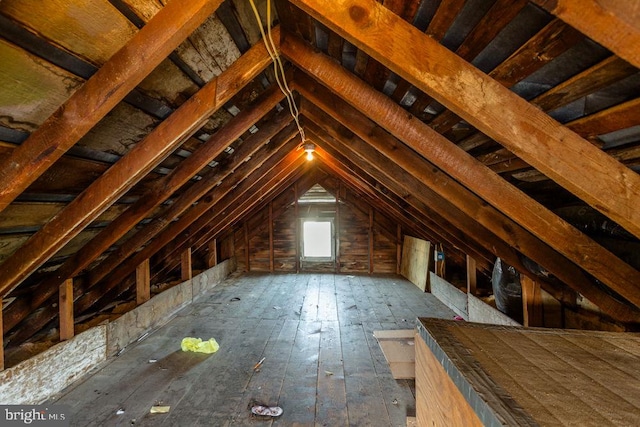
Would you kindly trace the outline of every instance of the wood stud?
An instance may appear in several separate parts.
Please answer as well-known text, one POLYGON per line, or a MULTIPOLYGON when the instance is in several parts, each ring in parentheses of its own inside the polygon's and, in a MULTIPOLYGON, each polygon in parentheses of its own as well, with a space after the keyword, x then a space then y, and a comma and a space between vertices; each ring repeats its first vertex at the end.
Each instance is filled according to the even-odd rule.
POLYGON ((67 279, 59 286, 59 315, 60 325, 59 332, 61 341, 68 340, 74 336, 74 300, 73 279, 67 279))
POLYGON ((136 269, 136 302, 138 306, 142 304, 150 299, 150 262, 147 257, 136 269))
POLYGON ((192 254, 190 246, 182 252, 181 257, 181 278, 184 282, 192 279, 192 254))

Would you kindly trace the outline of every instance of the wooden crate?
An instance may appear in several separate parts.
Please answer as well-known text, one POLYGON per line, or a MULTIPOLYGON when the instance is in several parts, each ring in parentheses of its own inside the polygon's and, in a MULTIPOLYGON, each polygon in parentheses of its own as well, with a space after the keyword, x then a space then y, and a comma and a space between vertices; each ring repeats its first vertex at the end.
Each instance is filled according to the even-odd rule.
POLYGON ((515 327, 480 324, 434 319, 419 319, 416 340, 416 413, 419 426, 531 425, 622 426, 640 425, 640 334, 515 327))

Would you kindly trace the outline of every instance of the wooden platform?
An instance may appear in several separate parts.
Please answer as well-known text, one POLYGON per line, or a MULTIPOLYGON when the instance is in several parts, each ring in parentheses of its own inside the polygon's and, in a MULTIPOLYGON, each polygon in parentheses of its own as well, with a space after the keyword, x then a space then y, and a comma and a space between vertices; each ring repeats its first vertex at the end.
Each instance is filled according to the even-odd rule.
POLYGON ((250 274, 233 277, 214 288, 210 295, 188 307, 162 328, 126 350, 85 381, 66 391, 55 403, 72 405, 72 425, 133 425, 165 425, 213 426, 236 425, 267 425, 273 421, 258 422, 250 417, 248 407, 253 401, 282 406, 284 413, 273 425, 349 425, 404 426, 408 416, 415 416, 414 381, 394 379, 372 331, 413 328, 417 317, 430 316, 452 318, 454 314, 429 294, 423 293, 408 281, 398 276, 379 277, 336 275, 262 275, 250 274), (186 336, 216 338, 221 349, 213 355, 180 352, 180 340, 186 336), (167 414, 149 414, 153 405, 166 405, 171 407, 167 414), (252 369, 263 357, 265 361, 258 373, 252 369))
POLYGON ((530 425, 551 426, 563 425, 582 426, 640 426, 640 334, 512 327, 488 325, 432 319, 420 319, 416 341, 416 368, 417 420, 419 425, 510 426, 530 425))

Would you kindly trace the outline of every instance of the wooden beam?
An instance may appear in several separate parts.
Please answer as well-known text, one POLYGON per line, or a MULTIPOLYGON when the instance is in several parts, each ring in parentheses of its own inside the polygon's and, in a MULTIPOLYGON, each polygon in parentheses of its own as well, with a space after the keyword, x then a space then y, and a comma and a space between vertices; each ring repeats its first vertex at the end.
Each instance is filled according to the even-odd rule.
MULTIPOLYGON (((268 185, 272 189, 266 193, 264 199, 256 198, 237 198, 233 205, 227 208, 227 212, 232 212, 228 215, 219 213, 192 237, 188 237, 188 232, 183 236, 187 239, 171 248, 166 248, 156 256, 163 261, 165 271, 172 269, 171 252, 177 250, 181 245, 188 244, 198 248, 202 243, 213 236, 218 235, 235 224, 247 221, 250 237, 255 236, 267 226, 265 219, 258 225, 254 224, 249 217, 252 212, 264 210, 269 200, 273 200, 277 197, 286 195, 288 189, 296 182, 302 182, 302 188, 308 189, 318 181, 315 173, 308 173, 312 166, 301 157, 293 164, 288 166, 288 170, 278 172, 279 177, 274 186, 268 185)), ((278 208, 281 212, 294 201, 290 198, 287 204, 278 208)))
POLYGON ((211 268, 217 265, 218 261, 217 262, 218 257, 217 250, 217 239, 213 238, 209 243, 208 245, 207 268, 211 268))
POLYGON ((321 0, 292 0, 293 4, 298 6, 404 78, 433 97, 482 132, 496 140, 526 162, 622 226, 636 236, 640 238, 640 176, 501 85, 386 9, 374 0, 339 0, 328 10, 321 0), (389 34, 393 35, 394 43, 388 43, 389 34))
POLYGON ((368 252, 369 274, 373 273, 374 269, 374 229, 373 231, 374 225, 374 214, 373 207, 369 207, 369 212, 368 237, 368 252))
POLYGON ((640 52, 637 48, 640 44, 640 14, 637 2, 633 1, 599 0, 533 0, 533 2, 577 29, 635 66, 640 68, 640 52))
MULTIPOLYGON (((124 260, 129 258, 167 225, 171 223, 173 218, 179 217, 214 186, 234 171, 240 176, 248 170, 243 165, 244 160, 250 156, 257 159, 264 159, 272 150, 276 150, 283 145, 285 140, 296 132, 296 127, 292 124, 281 132, 274 138, 276 133, 292 120, 286 111, 268 124, 261 127, 259 131, 247 138, 236 150, 233 157, 227 162, 218 166, 218 171, 205 177, 189 188, 173 201, 169 208, 162 213, 152 222, 146 225, 134 235, 123 243, 106 259, 91 270, 85 282, 84 293, 109 274, 124 260), (265 140, 271 140, 270 144, 264 145, 265 140)), ((48 286, 50 282, 44 282, 41 290, 31 300, 26 309, 14 303, 8 308, 9 320, 5 326, 12 328, 28 314, 47 301, 57 287, 48 286)), ((89 297, 95 298, 100 289, 89 290, 89 297)))
POLYGON ((59 335, 60 341, 69 340, 75 335, 74 324, 74 300, 73 279, 67 279, 59 288, 59 335))
POLYGON ((475 259, 468 255, 466 257, 466 267, 467 289, 467 294, 476 296, 477 291, 477 277, 476 273, 477 273, 476 263, 475 259))
POLYGON ((396 274, 400 274, 401 266, 402 243, 402 239, 403 233, 401 224, 397 224, 396 241, 396 274))
MULTIPOLYGON (((375 169, 401 180, 406 191, 418 198, 424 198, 425 205, 439 212, 447 212, 446 220, 439 220, 441 228, 450 223, 464 232, 468 238, 490 249, 493 254, 519 264, 518 260, 504 241, 544 267, 565 283, 599 301, 603 305, 610 304, 628 315, 626 307, 599 290, 581 270, 521 227, 458 183, 436 169, 433 165, 413 154, 411 150, 345 102, 330 94, 318 84, 297 76, 293 84, 305 97, 300 107, 304 114, 336 137, 341 137, 346 144, 342 151, 354 150, 375 169), (367 142, 371 147, 364 146, 358 139, 341 136, 347 133, 336 127, 319 112, 319 108, 367 142), (412 182, 417 179, 425 186, 417 186, 412 182), (315 103, 315 107, 309 105, 307 99, 315 103), (400 166, 403 170, 398 170, 395 165, 400 166), (467 215, 461 216, 459 210, 467 215), (481 224, 484 228, 478 226, 474 222, 481 224)), ((313 122, 306 126, 313 131, 313 122)), ((376 175, 378 181, 384 179, 376 175)), ((519 271, 527 271, 523 266, 519 271)), ((500 191, 499 185, 494 191, 500 191)), ((431 218, 439 218, 431 214, 431 218)))
POLYGON ((181 257, 181 281, 187 281, 192 279, 192 257, 191 248, 189 247, 182 252, 181 257))
POLYGON ((300 233, 299 203, 298 204, 299 194, 298 184, 297 181, 294 185, 294 195, 295 199, 294 201, 295 223, 295 257, 296 255, 295 267, 296 273, 300 273, 300 246, 301 242, 300 233))
MULTIPOLYGON (((216 222, 211 221, 207 215, 202 216, 192 223, 187 234, 195 235, 199 233, 206 236, 216 235, 246 217, 250 211, 260 205, 265 206, 272 197, 279 193, 294 182, 286 182, 297 174, 302 174, 300 167, 307 162, 303 155, 298 155, 298 150, 293 150, 273 168, 269 169, 258 180, 253 177, 245 179, 246 184, 253 183, 253 185, 240 186, 226 197, 227 200, 221 201, 220 205, 227 206, 225 214, 216 222), (264 197, 255 197, 255 194, 264 194, 264 197), (205 229, 204 234, 199 230, 205 229)), ((202 238, 197 240, 196 245, 201 245, 202 238)), ((209 210, 209 214, 215 213, 209 210)))
POLYGON ((243 228, 246 221, 249 238, 253 237, 257 228, 263 229, 267 226, 265 221, 258 227, 248 222, 248 216, 250 212, 266 208, 268 201, 273 199, 276 195, 281 193, 307 172, 309 166, 304 157, 300 155, 295 150, 280 162, 279 166, 262 175, 259 180, 248 178, 242 182, 253 184, 226 195, 216 206, 205 213, 186 230, 166 245, 161 250, 156 252, 155 259, 169 267, 165 271, 171 268, 173 254, 179 251, 186 245, 199 249, 210 239, 228 229, 234 224, 240 224, 243 228), (251 197, 256 194, 263 194, 264 197, 251 197))
MULTIPOLYGON (((314 51, 294 37, 287 34, 282 41, 281 50, 292 62, 316 78, 350 104, 355 107, 423 156, 536 236, 605 283, 636 306, 640 306, 640 273, 507 182, 462 150, 421 122, 412 118, 406 111, 382 94, 374 91, 363 82, 320 53, 314 51)), ((614 314, 620 307, 613 299, 609 299, 611 307, 601 309, 614 314)), ((304 88, 298 87, 299 92, 304 88)))
MULTIPOLYGON (((337 152, 338 151, 353 162, 367 162, 366 174, 374 179, 375 184, 362 184, 368 180, 353 165, 345 166, 347 173, 341 174, 337 171, 341 178, 360 189, 375 185, 376 191, 380 185, 386 187, 385 194, 371 193, 373 199, 384 200, 389 199, 389 193, 395 193, 403 203, 396 206, 387 205, 386 210, 401 219, 411 207, 421 212, 420 220, 425 224, 417 229, 430 231, 437 239, 462 248, 471 252, 476 253, 469 245, 471 241, 488 246, 516 263, 514 251, 474 222, 469 218, 459 215, 455 207, 442 204, 442 199, 432 197, 431 191, 397 165, 386 160, 381 162, 376 156, 377 150, 353 138, 339 142, 332 135, 323 135, 323 130, 333 133, 330 122, 320 121, 319 125, 310 122, 306 122, 307 134, 321 142, 321 149, 316 150, 326 163, 333 167, 334 161, 322 154, 325 148, 332 157, 342 164, 347 164, 337 152), (357 176, 362 183, 355 182, 349 174, 357 176), (446 219, 438 212, 446 212, 446 219)), ((306 116, 316 121, 316 117, 307 114, 307 106, 303 103, 302 110, 306 116)))
POLYGON ((268 205, 268 221, 269 243, 269 266, 270 272, 274 273, 274 230, 273 223, 274 219, 273 214, 273 201, 270 201, 268 205))
MULTIPOLYGON (((182 161, 167 175, 156 180, 147 191, 123 213, 114 220, 80 250, 55 271, 54 277, 46 279, 52 282, 77 275, 133 228, 156 208, 197 174, 256 123, 285 97, 276 86, 262 95, 251 105, 234 117, 208 140, 202 144, 188 157, 182 161)), ((259 132, 244 142, 238 153, 240 157, 253 154, 260 146, 259 142, 270 138, 292 121, 289 114, 280 114, 264 126, 261 126, 259 132)), ((196 187, 203 190, 189 198, 192 203, 208 190, 206 183, 222 178, 218 170, 199 181, 196 187)), ((114 256, 123 259, 129 255, 124 253, 126 247, 131 247, 130 243, 120 248, 114 256)), ((195 189, 191 189, 180 196, 193 193, 195 189)), ((197 121, 205 117, 197 117, 197 121)))
POLYGON ((335 227, 335 269, 337 273, 341 272, 340 248, 341 228, 341 197, 342 181, 340 181, 339 187, 336 196, 335 194, 336 200, 335 227))
POLYGON ((544 323, 542 293, 540 286, 537 282, 526 276, 521 276, 523 311, 524 327, 541 327, 544 323))
POLYGON ((136 268, 136 302, 138 306, 142 304, 150 299, 150 262, 149 257, 139 264, 136 268))
POLYGON ((9 292, 95 219, 116 200, 132 187, 177 147, 183 140, 200 127, 205 119, 228 101, 242 87, 258 75, 271 60, 263 45, 258 45, 235 62, 224 72, 210 82, 186 102, 101 176, 86 190, 69 204, 55 217, 44 226, 0 266, 0 295, 5 295, 9 292))
POLYGON ((243 165, 244 160, 249 156, 265 159, 272 150, 276 150, 283 146, 286 138, 290 137, 296 130, 293 124, 285 128, 280 134, 283 138, 270 139, 284 124, 290 122, 289 116, 285 110, 282 115, 274 120, 275 127, 267 126, 245 140, 243 144, 238 147, 228 162, 218 166, 219 170, 194 184, 173 201, 172 205, 152 222, 148 224, 120 246, 116 251, 91 271, 89 281, 91 287, 105 277, 125 259, 133 254, 172 222, 173 218, 179 217, 190 210, 190 215, 195 215, 206 205, 201 203, 193 208, 194 203, 205 197, 208 192, 222 180, 221 189, 228 189, 231 182, 236 182, 235 178, 237 178, 253 164, 253 168, 257 167, 253 161, 248 167, 243 165), (265 147, 264 142, 271 139, 271 144, 265 147), (231 181, 226 179, 232 177, 231 181))
POLYGON ((215 11, 222 1, 218 0, 173 0, 164 7, 135 35, 117 52, 82 86, 39 127, 26 141, 0 162, 0 212, 8 205, 85 134, 136 86, 189 35, 215 11))
POLYGON ((274 153, 270 153, 261 165, 260 158, 254 158, 236 170, 231 179, 225 180, 208 194, 201 198, 199 202, 177 220, 173 222, 161 232, 156 235, 152 242, 134 255, 123 262, 106 277, 106 283, 101 286, 93 286, 93 290, 85 293, 78 301, 79 310, 84 311, 94 304, 102 295, 105 289, 110 289, 124 280, 143 259, 149 258, 166 246, 175 241, 182 232, 188 229, 188 235, 192 236, 211 221, 207 213, 211 213, 214 208, 224 211, 225 207, 221 201, 227 194, 231 194, 230 198, 235 201, 248 191, 247 188, 254 188, 256 193, 249 192, 245 194, 247 200, 255 199, 255 194, 262 194, 265 180, 273 186, 274 178, 270 172, 280 164, 288 164, 293 162, 292 156, 298 158, 300 153, 289 152, 293 145, 297 145, 294 139, 274 153))
POLYGON ((4 347, 3 316, 4 312, 3 305, 3 301, 1 297, 0 300, 0 371, 3 371, 5 366, 4 365, 4 347))

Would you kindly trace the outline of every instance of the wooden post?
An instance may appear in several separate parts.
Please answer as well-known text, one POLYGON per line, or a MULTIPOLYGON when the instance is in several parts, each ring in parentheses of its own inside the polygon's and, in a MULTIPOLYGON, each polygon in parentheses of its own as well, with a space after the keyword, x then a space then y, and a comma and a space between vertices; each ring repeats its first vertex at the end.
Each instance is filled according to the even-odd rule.
POLYGON ((145 259, 136 269, 136 298, 137 306, 149 300, 150 298, 150 263, 149 259, 145 259))
POLYGON ((523 314, 524 326, 528 327, 543 326, 544 322, 543 313, 543 307, 541 289, 539 284, 526 276, 522 275, 521 278, 522 291, 523 309, 523 314))
POLYGON ((269 264, 270 272, 274 272, 275 268, 274 263, 274 240, 273 219, 274 221, 273 214, 273 202, 271 201, 268 206, 268 213, 269 219, 268 217, 269 225, 268 223, 269 237, 269 264))
POLYGON ((181 279, 184 281, 190 280, 192 277, 192 265, 191 252, 191 248, 189 247, 182 252, 181 257, 181 279))
POLYGON ((59 290, 59 330, 60 340, 62 341, 70 339, 74 336, 74 313, 73 304, 74 300, 73 295, 73 278, 67 279, 60 285, 59 290))
POLYGON ((214 238, 209 242, 208 247, 209 251, 207 259, 207 264, 208 268, 211 268, 217 265, 218 254, 217 253, 217 239, 214 238))
POLYGON ((250 272, 250 262, 249 241, 249 236, 248 225, 246 221, 245 221, 243 225, 244 230, 245 252, 245 270, 246 272, 250 272))
POLYGON ((476 271, 477 273, 476 263, 475 259, 468 255, 466 255, 466 262, 467 284, 467 293, 470 295, 476 295, 477 276, 476 271))
POLYGON ((4 370, 4 349, 3 334, 4 336, 3 327, 3 301, 1 297, 0 300, 0 371, 4 370))
POLYGON ((373 207, 370 207, 369 212, 369 228, 368 232, 369 254, 369 274, 373 273, 374 269, 374 235, 373 230, 374 218, 374 214, 373 207))
POLYGON ((301 243, 300 236, 300 230, 299 207, 298 200, 299 196, 298 191, 298 186, 297 181, 294 185, 294 198, 295 228, 295 254, 296 252, 295 261, 295 267, 296 273, 300 273, 300 247, 301 243))
POLYGON ((401 274, 402 252, 402 226, 399 224, 397 224, 397 228, 396 239, 397 240, 396 247, 396 274, 401 274))
POLYGON ((338 184, 338 188, 336 200, 336 209, 335 232, 335 269, 338 274, 341 270, 340 253, 340 239, 341 215, 340 200, 342 188, 342 184, 341 180, 338 184))

